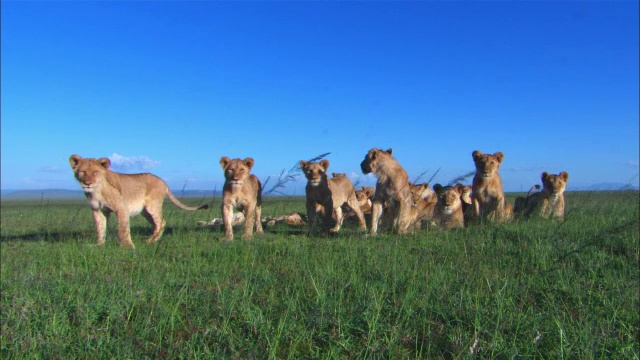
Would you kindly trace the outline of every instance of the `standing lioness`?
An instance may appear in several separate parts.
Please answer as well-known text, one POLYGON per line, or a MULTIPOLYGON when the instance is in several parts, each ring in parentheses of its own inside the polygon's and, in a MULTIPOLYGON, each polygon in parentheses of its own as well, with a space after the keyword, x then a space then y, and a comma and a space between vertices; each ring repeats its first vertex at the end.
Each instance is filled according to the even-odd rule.
POLYGON ((393 228, 399 234, 403 234, 408 232, 411 221, 411 214, 412 198, 407 173, 400 165, 392 155, 392 149, 384 150, 373 148, 367 154, 361 164, 361 169, 364 174, 372 173, 376 175, 377 181, 374 197, 372 201, 372 216, 370 232, 371 235, 376 235, 379 220, 382 215, 383 207, 386 211, 390 211, 393 218, 393 228))
POLYGON ((256 234, 263 234, 263 230, 261 220, 261 205, 262 185, 258 178, 250 172, 254 165, 254 159, 249 157, 242 160, 238 158, 234 159, 224 156, 220 160, 220 165, 224 171, 225 181, 223 189, 222 214, 225 231, 224 239, 228 241, 233 240, 233 232, 232 228, 233 212, 234 208, 244 213, 245 220, 243 240, 248 240, 252 239, 254 224, 256 229, 256 234))
POLYGON ((190 207, 183 204, 172 194, 165 182, 156 176, 148 173, 136 174, 121 174, 109 170, 111 163, 108 158, 83 158, 77 155, 73 155, 68 158, 76 179, 80 184, 93 211, 98 237, 98 245, 104 245, 107 226, 107 219, 111 213, 115 211, 118 221, 118 237, 120 245, 134 248, 130 234, 129 217, 141 213, 154 227, 153 235, 146 241, 151 244, 160 238, 166 224, 162 216, 162 208, 165 195, 179 207, 186 210, 205 209, 209 206, 190 207))

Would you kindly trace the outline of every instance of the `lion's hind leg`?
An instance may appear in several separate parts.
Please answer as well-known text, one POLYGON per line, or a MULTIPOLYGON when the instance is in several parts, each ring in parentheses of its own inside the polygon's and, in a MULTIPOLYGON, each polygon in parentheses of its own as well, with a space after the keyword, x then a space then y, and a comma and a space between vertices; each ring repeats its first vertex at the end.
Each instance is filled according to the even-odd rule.
POLYGON ((367 231, 367 228, 363 213, 357 199, 354 193, 354 196, 348 200, 347 204, 351 210, 355 213, 359 223, 360 229, 365 232, 367 231))
POLYGON ((146 241, 149 245, 159 240, 163 233, 166 225, 166 221, 162 218, 162 209, 153 209, 145 208, 142 212, 142 214, 149 223, 154 226, 154 230, 151 236, 146 241))

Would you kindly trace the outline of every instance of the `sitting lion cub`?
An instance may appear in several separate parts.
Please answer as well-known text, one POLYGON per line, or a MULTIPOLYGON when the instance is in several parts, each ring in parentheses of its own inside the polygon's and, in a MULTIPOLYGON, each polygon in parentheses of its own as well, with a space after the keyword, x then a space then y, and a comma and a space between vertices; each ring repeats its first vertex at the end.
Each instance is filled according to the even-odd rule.
POLYGON ((323 210, 324 223, 325 229, 329 227, 333 217, 335 220, 335 225, 329 231, 336 234, 340 229, 344 218, 342 209, 342 205, 346 204, 355 214, 358 220, 361 229, 366 231, 366 226, 363 214, 358 202, 353 184, 349 178, 345 176, 336 176, 333 178, 328 178, 326 172, 329 166, 329 160, 321 160, 319 163, 300 160, 300 167, 308 181, 306 187, 306 204, 309 228, 309 233, 312 233, 316 221, 317 213, 323 210))
POLYGON ((410 184, 413 205, 411 209, 411 222, 415 230, 421 229, 423 221, 430 222, 433 218, 435 208, 437 201, 437 196, 435 192, 429 188, 429 183, 424 183, 420 184, 410 184))
POLYGON ((462 206, 462 201, 461 196, 463 195, 464 187, 460 184, 453 186, 448 186, 444 187, 439 184, 435 184, 433 188, 437 195, 437 203, 434 212, 434 220, 438 226, 447 229, 464 227, 464 216, 462 206))
POLYGON ((530 195, 525 198, 520 197, 516 199, 516 207, 519 214, 523 214, 526 218, 536 214, 546 219, 550 217, 560 220, 564 219, 564 212, 565 206, 564 193, 569 175, 567 172, 562 172, 556 175, 550 174, 547 172, 542 172, 541 177, 543 185, 542 191, 530 195))
POLYGON ((262 185, 258 178, 250 172, 254 164, 254 160, 249 157, 242 160, 238 158, 234 159, 224 156, 220 160, 220 164, 224 172, 225 180, 223 188, 222 211, 222 215, 225 231, 224 239, 228 241, 233 240, 233 208, 243 212, 245 217, 244 226, 243 240, 250 240, 253 235, 253 229, 255 225, 257 235, 263 234, 263 230, 261 220, 261 205, 262 185))
POLYGON ((474 216, 479 219, 485 219, 491 221, 501 222, 510 220, 513 216, 513 212, 511 204, 505 198, 501 178, 498 172, 500 166, 504 158, 504 154, 501 151, 494 154, 484 154, 476 149, 472 154, 476 169, 472 185, 472 198, 474 210, 474 216))
POLYGON ((135 248, 131 240, 129 220, 131 216, 141 213, 154 226, 154 230, 147 243, 153 243, 161 237, 166 224, 162 216, 162 208, 165 195, 179 207, 185 210, 207 209, 208 205, 197 207, 190 207, 183 204, 173 195, 165 182, 156 176, 148 173, 138 174, 121 174, 108 170, 112 162, 107 158, 83 158, 78 155, 71 155, 69 161, 75 177, 80 184, 93 211, 98 236, 97 245, 104 245, 107 226, 107 219, 112 212, 116 213, 118 224, 118 237, 120 246, 135 248))
POLYGON ((378 223, 382 215, 383 209, 390 212, 390 215, 393 219, 393 228, 399 234, 404 234, 409 232, 411 223, 411 214, 412 198, 407 173, 392 155, 392 149, 382 150, 375 148, 371 148, 361 163, 361 169, 364 174, 374 173, 377 178, 377 183, 375 189, 375 194, 372 203, 372 216, 370 234, 374 237, 377 233, 378 223))

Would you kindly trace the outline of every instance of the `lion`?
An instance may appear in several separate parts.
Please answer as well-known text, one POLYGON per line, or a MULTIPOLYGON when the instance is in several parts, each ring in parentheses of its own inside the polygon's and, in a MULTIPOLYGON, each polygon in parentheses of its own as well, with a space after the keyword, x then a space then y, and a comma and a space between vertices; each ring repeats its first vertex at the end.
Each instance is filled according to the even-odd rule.
POLYGON ((501 178, 498 172, 500 166, 505 156, 501 151, 494 154, 484 154, 476 149, 472 154, 476 170, 473 180, 472 187, 472 191, 473 213, 476 218, 499 222, 509 221, 513 216, 513 210, 511 205, 505 198, 501 178))
POLYGON ((433 219, 434 211, 437 200, 437 194, 429 187, 429 183, 423 183, 421 184, 410 184, 413 205, 411 209, 411 223, 416 230, 421 228, 423 221, 430 221, 433 219))
POLYGON ((541 175, 541 179, 543 184, 542 191, 531 194, 531 190, 537 189, 541 186, 535 186, 530 190, 529 195, 525 198, 520 197, 516 199, 516 205, 517 213, 529 217, 536 215, 546 219, 551 218, 558 220, 564 220, 565 204, 564 193, 569 175, 568 173, 563 171, 556 175, 544 171, 541 175))
POLYGON ((263 226, 267 227, 271 227, 279 223, 283 223, 289 226, 296 227, 303 226, 307 225, 307 216, 303 214, 296 211, 287 214, 275 216, 265 217, 263 226))
POLYGON ((165 182, 158 177, 150 173, 134 174, 121 174, 110 170, 111 162, 108 158, 84 158, 75 154, 70 156, 69 161, 75 177, 81 186, 93 212, 97 233, 97 245, 102 246, 105 242, 107 227, 107 221, 111 213, 115 212, 118 223, 118 238, 120 246, 135 248, 131 240, 130 225, 130 217, 141 213, 154 227, 153 233, 146 241, 150 244, 156 242, 162 236, 166 223, 162 215, 162 206, 166 195, 174 204, 185 210, 196 210, 209 208, 207 204, 197 207, 192 207, 184 205, 174 196, 165 182))
POLYGON ((378 223, 382 215, 383 211, 388 211, 393 220, 393 228, 396 233, 401 234, 409 233, 411 222, 411 209, 412 201, 410 188, 407 173, 392 155, 392 149, 382 150, 375 148, 369 150, 361 164, 361 169, 364 174, 372 173, 376 175, 377 181, 374 197, 372 201, 372 216, 370 234, 373 236, 377 235, 378 223))
MULTIPOLYGON (((215 218, 209 221, 197 221, 196 224, 200 226, 204 226, 217 227, 223 226, 224 224, 223 218, 215 218)), ((245 217, 244 219, 244 215, 242 212, 238 212, 233 214, 232 219, 232 226, 235 226, 244 223, 245 217)))
POLYGON ((341 228, 344 218, 342 209, 342 205, 346 204, 356 215, 361 229, 366 231, 366 226, 363 213, 360 209, 353 184, 349 178, 345 176, 340 176, 329 179, 326 173, 329 166, 329 161, 325 159, 318 162, 312 162, 301 160, 299 164, 307 180, 306 191, 306 204, 309 228, 310 235, 314 228, 317 216, 321 207, 323 211, 324 225, 326 231, 330 224, 335 217, 335 224, 328 232, 336 234, 341 228))
POLYGON ((461 197, 465 188, 460 184, 453 186, 443 186, 439 184, 435 184, 433 188, 437 195, 437 201, 434 212, 434 220, 439 227, 447 229, 464 227, 464 217, 461 197))
POLYGON ((225 180, 223 188, 222 211, 222 216, 225 229, 224 240, 229 241, 233 240, 233 208, 244 213, 244 232, 242 236, 242 240, 250 240, 253 235, 253 230, 254 226, 257 234, 262 236, 263 232, 261 217, 262 195, 262 185, 259 179, 255 175, 249 174, 255 163, 253 158, 248 157, 243 160, 238 158, 234 159, 224 156, 220 160, 220 164, 224 172, 225 180))

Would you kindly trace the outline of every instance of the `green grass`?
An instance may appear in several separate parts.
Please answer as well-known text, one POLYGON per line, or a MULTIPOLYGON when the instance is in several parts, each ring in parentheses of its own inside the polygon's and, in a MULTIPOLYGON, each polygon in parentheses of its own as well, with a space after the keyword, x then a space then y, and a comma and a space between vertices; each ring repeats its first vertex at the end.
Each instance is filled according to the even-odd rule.
MULTIPOLYGON (((388 358, 498 358, 639 359, 640 316, 638 192, 567 193, 567 214, 565 223, 536 220, 499 225, 486 225, 451 231, 423 230, 408 236, 383 235, 375 238, 362 237, 354 225, 347 225, 338 237, 308 237, 305 230, 278 227, 251 241, 220 242, 223 230, 197 227, 194 222, 220 216, 218 198, 212 210, 185 212, 168 203, 165 208, 168 227, 161 241, 151 246, 143 242, 151 230, 142 217, 132 218, 133 250, 118 248, 113 220, 105 247, 96 247, 92 214, 85 202, 67 201, 3 202, 1 209, 0 355, 3 359, 24 358, 171 358, 238 359, 259 358, 321 359, 388 358)), ((305 210, 303 198, 266 198, 263 215, 305 210)))

